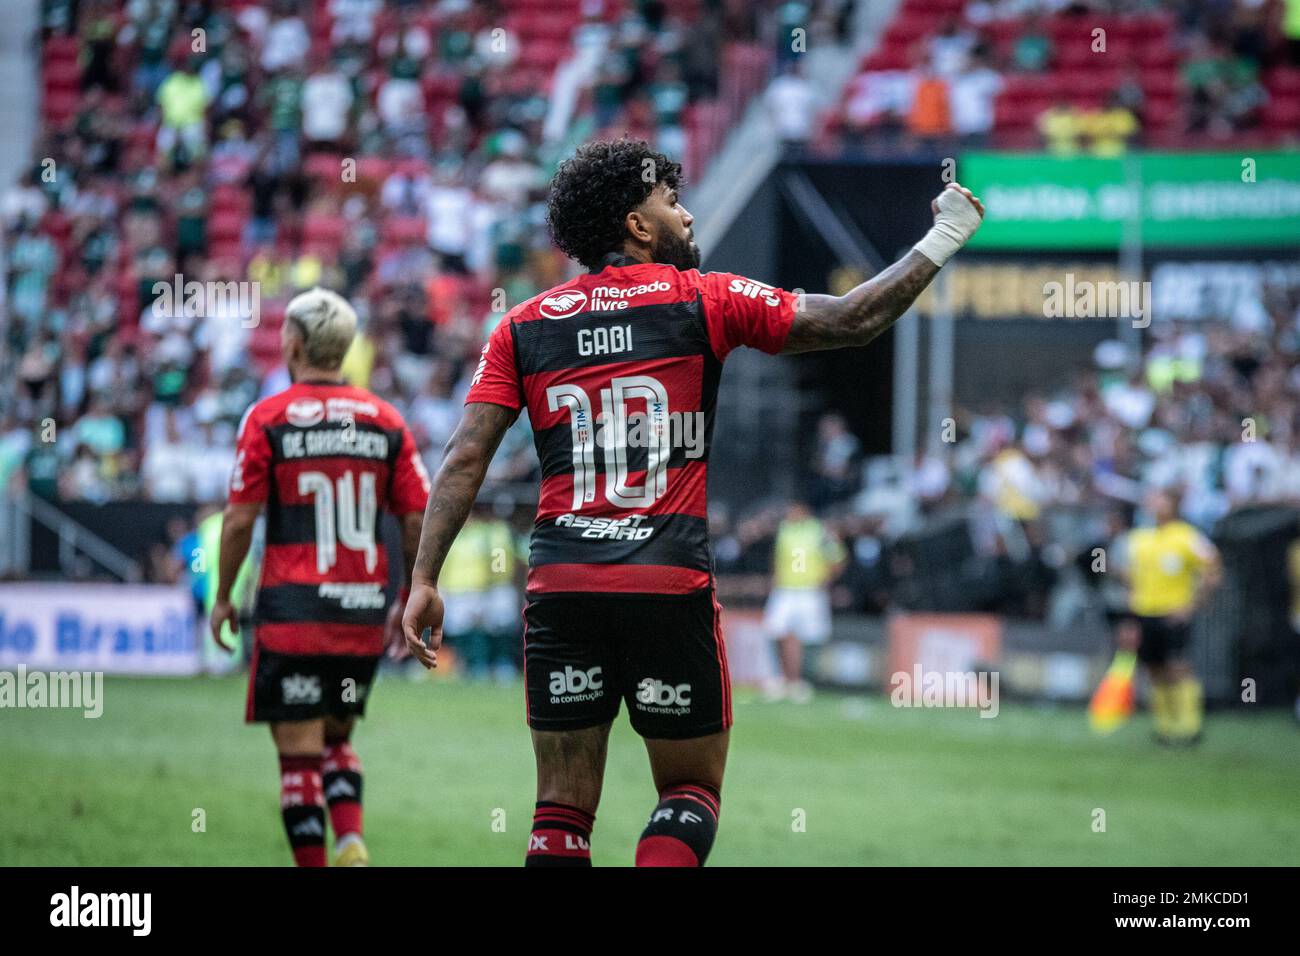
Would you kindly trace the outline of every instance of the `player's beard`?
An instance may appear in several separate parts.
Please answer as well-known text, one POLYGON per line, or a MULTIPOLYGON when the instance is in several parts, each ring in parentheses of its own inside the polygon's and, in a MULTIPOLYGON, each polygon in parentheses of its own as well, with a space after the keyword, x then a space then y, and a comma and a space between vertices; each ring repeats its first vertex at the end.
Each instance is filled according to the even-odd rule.
POLYGON ((663 232, 652 248, 652 259, 658 263, 667 264, 684 271, 698 268, 701 261, 700 251, 688 233, 684 236, 663 232))

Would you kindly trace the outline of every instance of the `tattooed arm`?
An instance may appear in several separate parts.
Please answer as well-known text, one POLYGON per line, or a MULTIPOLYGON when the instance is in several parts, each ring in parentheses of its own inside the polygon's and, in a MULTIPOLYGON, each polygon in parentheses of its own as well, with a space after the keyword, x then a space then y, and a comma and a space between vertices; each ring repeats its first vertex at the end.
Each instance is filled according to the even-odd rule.
POLYGON ((852 346, 865 345, 894 323, 911 305, 939 271, 939 267, 913 248, 903 258, 841 297, 811 294, 804 296, 804 307, 796 314, 783 350, 787 354, 852 346))
POLYGON ((472 402, 466 406, 465 414, 447 446, 442 464, 434 478, 423 520, 418 549, 411 578, 411 592, 401 622, 408 649, 428 668, 436 667, 436 652, 442 640, 443 603, 437 591, 437 580, 452 543, 467 519, 490 463, 506 431, 519 413, 503 406, 482 402, 472 402), (428 646, 420 639, 425 626, 431 629, 428 646))
POLYGON ((984 212, 983 204, 963 187, 951 184, 932 204, 936 225, 927 236, 901 259, 843 296, 805 295, 803 307, 796 314, 783 349, 786 354, 867 344, 903 315, 951 256, 966 242, 978 227, 984 212))

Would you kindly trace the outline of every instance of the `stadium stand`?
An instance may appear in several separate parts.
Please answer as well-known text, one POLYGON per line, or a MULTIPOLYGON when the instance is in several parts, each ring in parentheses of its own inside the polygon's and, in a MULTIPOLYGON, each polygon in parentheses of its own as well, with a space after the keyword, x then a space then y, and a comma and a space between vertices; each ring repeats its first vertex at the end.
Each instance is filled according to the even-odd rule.
POLYGON ((1202 148, 1228 141, 1249 146, 1294 141, 1300 128, 1300 69, 1280 32, 1282 3, 1278 0, 1241 4, 1159 4, 1134 0, 905 0, 874 50, 862 59, 857 78, 846 87, 840 103, 824 117, 817 143, 824 150, 947 143, 1020 149, 1046 146, 1059 153, 1089 151, 1104 155, 1122 151, 1130 143, 1165 149, 1202 148))
MULTIPOLYGON (((1300 425, 1292 396, 1300 392, 1300 295, 1275 287, 1232 321, 1199 328, 1192 323, 1172 324, 1155 337, 1134 372, 1127 372, 1123 347, 1115 340, 1097 347, 1094 366, 1050 392, 1035 391, 1013 406, 995 402, 956 410, 957 439, 937 454, 920 453, 913 468, 901 474, 889 459, 868 458, 832 412, 823 417, 809 495, 850 545, 850 572, 839 597, 841 607, 863 610, 984 610, 1041 618, 1070 558, 1124 523, 1152 487, 1179 487, 1183 516, 1207 529, 1232 512, 1249 506, 1300 502, 1300 425), (905 560, 909 540, 942 527, 960 514, 982 579, 963 589, 958 607, 939 607, 940 593, 919 585, 918 569, 905 560), (1251 422, 1252 441, 1242 441, 1244 422, 1251 422)), ((765 575, 780 510, 775 507, 733 519, 721 512, 715 522, 720 572, 765 575)))
MULTIPOLYGON (((558 281, 565 266, 540 227, 545 183, 556 160, 576 142, 598 134, 644 136, 700 171, 769 74, 777 43, 759 31, 772 4, 591 0, 414 3, 377 0, 247 0, 188 5, 169 0, 50 0, 42 6, 41 128, 30 173, 4 197, 10 320, 1 370, 18 385, 0 401, 1 479, 24 480, 40 495, 74 501, 218 499, 238 419, 251 400, 283 385, 278 329, 293 292, 322 282, 357 302, 365 332, 348 361, 349 376, 394 398, 407 410, 432 467, 447 436, 484 333, 505 309, 558 281), (213 282, 241 278, 257 284, 258 320, 230 321, 232 303, 159 310, 153 289, 179 275, 213 282), (43 443, 38 432, 50 422, 78 437, 74 445, 43 443)), ((524 427, 497 460, 495 479, 525 478, 534 467, 524 427)))

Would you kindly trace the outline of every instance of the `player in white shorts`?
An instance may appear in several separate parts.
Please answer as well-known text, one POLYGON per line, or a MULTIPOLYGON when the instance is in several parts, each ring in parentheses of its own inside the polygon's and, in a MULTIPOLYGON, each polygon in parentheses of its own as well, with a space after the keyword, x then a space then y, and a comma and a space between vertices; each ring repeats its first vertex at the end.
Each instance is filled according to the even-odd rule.
POLYGON ((829 639, 831 631, 831 604, 829 587, 842 571, 846 556, 844 547, 802 502, 790 505, 778 531, 774 552, 773 587, 766 608, 764 622, 765 631, 777 645, 781 676, 764 687, 768 699, 788 698, 797 702, 811 700, 811 687, 802 677, 803 645, 821 645, 829 639))

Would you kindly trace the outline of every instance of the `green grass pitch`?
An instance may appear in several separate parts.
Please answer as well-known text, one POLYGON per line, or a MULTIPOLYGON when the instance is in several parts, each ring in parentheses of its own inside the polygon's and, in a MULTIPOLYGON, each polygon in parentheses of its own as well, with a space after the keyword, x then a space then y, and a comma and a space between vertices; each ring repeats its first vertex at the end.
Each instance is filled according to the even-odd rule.
MULTIPOLYGON (((1210 714, 1204 743, 1197 750, 1166 750, 1149 741, 1150 721, 1141 714, 1108 740, 1091 736, 1081 710, 1004 705, 995 719, 980 719, 974 711, 894 710, 884 697, 821 696, 809 706, 763 703, 739 690, 720 832, 711 865, 929 865, 933 864, 1294 865, 1300 863, 1300 729, 1282 712, 1210 714), (1105 812, 1105 833, 1093 830, 1097 809, 1105 812)), ((108 678, 101 719, 55 710, 0 710, 0 865, 286 865, 290 859, 279 821, 276 761, 266 728, 242 724, 244 680, 234 677, 187 680, 108 678), (204 810, 206 829, 193 832, 196 809, 204 810)), ((375 865, 518 865, 523 857, 533 806, 531 754, 520 687, 487 687, 384 675, 354 741, 365 767, 367 839, 375 865)), ((655 801, 644 752, 623 716, 616 725, 592 850, 596 865, 629 865, 638 834, 655 801)))

